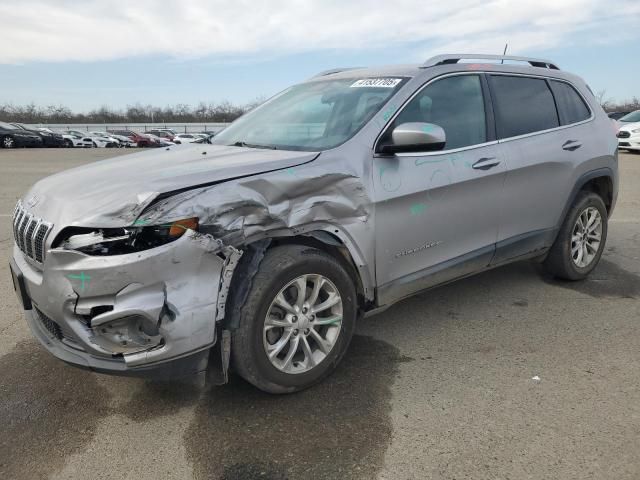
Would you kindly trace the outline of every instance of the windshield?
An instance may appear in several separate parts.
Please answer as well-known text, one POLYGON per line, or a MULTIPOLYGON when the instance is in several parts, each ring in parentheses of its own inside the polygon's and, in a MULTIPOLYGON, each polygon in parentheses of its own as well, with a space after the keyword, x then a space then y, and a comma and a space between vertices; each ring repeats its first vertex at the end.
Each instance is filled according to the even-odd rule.
POLYGON ((632 112, 619 119, 620 122, 640 122, 640 110, 639 110, 632 112))
POLYGON ((12 130, 17 130, 18 128, 13 125, 4 122, 0 122, 0 127, 5 129, 12 130))
POLYGON ((378 78, 329 80, 297 85, 286 90, 255 110, 245 115, 213 138, 212 143, 216 144, 291 150, 320 151, 336 147, 350 138, 378 112, 386 101, 402 86, 406 79, 400 78, 378 78))

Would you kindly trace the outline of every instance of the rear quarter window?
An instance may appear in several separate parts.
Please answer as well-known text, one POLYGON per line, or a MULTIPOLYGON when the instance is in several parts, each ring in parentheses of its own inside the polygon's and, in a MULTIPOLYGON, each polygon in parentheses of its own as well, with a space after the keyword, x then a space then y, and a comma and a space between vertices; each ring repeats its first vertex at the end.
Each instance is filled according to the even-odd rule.
POLYGON ((580 122, 590 118, 591 113, 583 99, 572 86, 564 82, 551 80, 550 83, 558 108, 560 118, 562 126, 580 122))
POLYGON ((494 108, 496 114, 498 138, 507 138, 545 130, 561 126, 552 93, 545 79, 516 76, 491 75, 490 79, 494 108))

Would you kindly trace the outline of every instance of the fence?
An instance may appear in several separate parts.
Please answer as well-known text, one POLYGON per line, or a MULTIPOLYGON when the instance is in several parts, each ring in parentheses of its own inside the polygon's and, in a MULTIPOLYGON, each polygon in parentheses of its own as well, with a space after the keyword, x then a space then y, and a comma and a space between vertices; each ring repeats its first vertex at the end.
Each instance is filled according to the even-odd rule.
POLYGON ((91 124, 31 124, 27 126, 30 128, 40 128, 45 127, 55 131, 77 130, 82 131, 132 130, 140 133, 151 130, 161 128, 170 128, 179 133, 191 133, 208 132, 217 133, 226 127, 229 123, 132 123, 113 123, 91 124))

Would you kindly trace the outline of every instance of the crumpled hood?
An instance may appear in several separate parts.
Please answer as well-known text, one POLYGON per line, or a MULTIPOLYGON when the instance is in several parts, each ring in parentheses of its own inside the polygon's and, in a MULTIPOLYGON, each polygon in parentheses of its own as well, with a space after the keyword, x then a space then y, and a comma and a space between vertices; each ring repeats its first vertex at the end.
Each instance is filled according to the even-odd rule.
POLYGON ((36 216, 54 224, 54 233, 67 226, 104 227, 117 227, 131 225, 143 210, 160 194, 270 171, 288 168, 312 161, 319 155, 315 152, 303 152, 207 145, 186 145, 151 150, 101 161, 64 171, 45 178, 36 183, 23 198, 23 206, 36 216))

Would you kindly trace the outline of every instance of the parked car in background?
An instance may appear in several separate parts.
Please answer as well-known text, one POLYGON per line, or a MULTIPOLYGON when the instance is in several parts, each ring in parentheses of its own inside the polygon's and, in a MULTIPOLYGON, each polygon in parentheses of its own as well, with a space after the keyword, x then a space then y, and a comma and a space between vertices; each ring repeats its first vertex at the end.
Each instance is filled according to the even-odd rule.
MULTIPOLYGON (((93 145, 91 139, 80 136, 67 133, 61 133, 63 138, 63 142, 64 146, 68 148, 75 147, 92 147, 93 145)), ((42 131, 46 131, 54 133, 51 129, 45 128, 39 128, 38 130, 42 131)))
POLYGON ((11 122, 12 125, 25 131, 34 133, 38 135, 42 138, 43 146, 48 147, 61 147, 65 146, 64 140, 61 134, 50 131, 42 131, 31 129, 20 123, 11 122))
POLYGON ((164 138, 157 136, 153 134, 145 133, 145 135, 149 136, 152 140, 160 146, 163 147, 173 146, 177 144, 171 141, 170 141, 166 138, 164 138))
POLYGON ((135 147, 136 143, 134 142, 128 137, 111 133, 110 136, 116 139, 120 142, 120 146, 124 148, 128 148, 135 147))
POLYGON ((208 131, 204 131, 202 132, 198 132, 198 134, 203 135, 206 137, 206 143, 210 143, 213 138, 214 138, 215 134, 215 132, 208 131))
POLYGON ((176 140, 182 143, 193 143, 198 141, 198 140, 202 138, 198 136, 197 135, 188 133, 183 133, 185 134, 177 134, 174 136, 174 140, 176 140))
POLYGON ((76 130, 68 130, 66 133, 73 135, 77 135, 82 137, 83 141, 90 140, 92 147, 97 148, 114 148, 118 146, 116 139, 110 138, 106 138, 101 136, 95 135, 91 132, 84 132, 76 130))
POLYGON ((175 136, 178 132, 175 129, 166 127, 157 127, 152 130, 155 130, 162 131, 170 133, 170 134, 175 136))
POLYGON ((149 147, 156 147, 161 146, 147 135, 143 134, 130 130, 109 130, 108 133, 113 134, 125 136, 135 143, 137 147, 142 147, 140 148, 149 147))
POLYGON ((109 143, 105 146, 108 148, 120 148, 121 146, 120 141, 116 138, 106 132, 94 131, 88 132, 91 136, 100 138, 105 140, 109 143))
POLYGON ((150 135, 154 135, 157 137, 162 138, 168 141, 175 143, 181 143, 180 141, 176 141, 175 137, 175 133, 172 132, 167 130, 157 129, 153 129, 148 131, 144 133, 150 135))
POLYGON ((608 113, 608 117, 612 119, 613 120, 618 120, 628 114, 632 112, 629 111, 620 111, 616 112, 612 112, 608 113))
POLYGON ((32 132, 19 128, 12 124, 3 122, 0 122, 0 147, 3 148, 32 147, 39 147, 43 146, 42 136, 32 132))
POLYGON ((209 135, 205 133, 194 133, 193 135, 201 139, 201 142, 199 143, 210 143, 210 135, 209 135))
POLYGON ((618 148, 636 152, 640 151, 640 110, 632 112, 618 120, 619 129, 617 134, 618 140, 618 148))

